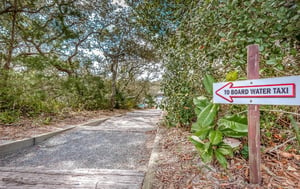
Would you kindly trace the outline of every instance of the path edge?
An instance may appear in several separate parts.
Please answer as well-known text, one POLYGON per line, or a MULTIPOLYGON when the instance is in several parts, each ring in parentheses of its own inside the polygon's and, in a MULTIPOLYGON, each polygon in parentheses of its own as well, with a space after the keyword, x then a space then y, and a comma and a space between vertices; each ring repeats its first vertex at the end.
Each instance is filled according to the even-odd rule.
POLYGON ((157 167, 158 163, 159 151, 159 143, 162 137, 161 134, 160 126, 158 125, 156 133, 156 137, 155 138, 153 147, 149 161, 147 171, 145 174, 145 177, 143 183, 142 189, 151 189, 154 187, 152 187, 154 182, 155 176, 155 171, 157 167))
POLYGON ((111 118, 115 117, 119 117, 123 115, 124 114, 117 114, 117 115, 107 118, 105 118, 93 119, 83 123, 77 125, 73 125, 57 131, 54 131, 38 135, 32 137, 14 141, 2 144, 0 144, 0 154, 1 156, 6 155, 12 153, 14 153, 23 149, 26 148, 36 145, 52 137, 64 132, 72 129, 79 126, 86 126, 90 124, 91 123, 98 122, 99 124, 111 118))
POLYGON ((16 152, 28 147, 30 147, 40 143, 56 135, 61 133, 72 129, 76 127, 77 126, 71 126, 64 129, 56 131, 50 132, 43 134, 37 135, 30 138, 23 139, 3 144, 0 145, 0 154, 3 155, 16 152))

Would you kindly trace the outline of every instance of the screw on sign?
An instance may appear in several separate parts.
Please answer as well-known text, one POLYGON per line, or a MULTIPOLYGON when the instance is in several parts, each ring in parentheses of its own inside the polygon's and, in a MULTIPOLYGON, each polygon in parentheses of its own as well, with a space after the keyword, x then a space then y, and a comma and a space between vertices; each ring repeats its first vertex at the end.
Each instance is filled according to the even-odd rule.
POLYGON ((248 135, 249 157, 250 179, 250 184, 260 184, 261 180, 260 163, 261 165, 260 148, 260 131, 259 118, 260 120, 259 107, 260 104, 269 105, 300 105, 300 76, 281 77, 264 79, 259 79, 259 51, 258 45, 249 45, 247 55, 247 70, 248 80, 231 82, 213 83, 213 99, 214 103, 229 104, 248 104, 248 135))

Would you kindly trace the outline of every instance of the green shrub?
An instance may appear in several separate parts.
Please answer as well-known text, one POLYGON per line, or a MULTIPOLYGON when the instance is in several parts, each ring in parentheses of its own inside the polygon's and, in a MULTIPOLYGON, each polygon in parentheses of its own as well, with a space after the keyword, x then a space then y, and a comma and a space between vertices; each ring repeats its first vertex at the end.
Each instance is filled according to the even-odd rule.
POLYGON ((20 114, 19 116, 19 112, 15 111, 3 111, 5 112, 0 112, 0 123, 6 124, 10 124, 16 122, 19 118, 20 114))
MULTIPOLYGON (((228 156, 233 157, 233 148, 227 144, 223 141, 224 137, 228 137, 239 138, 247 135, 248 131, 247 119, 244 117, 236 115, 230 116, 226 116, 221 118, 217 118, 220 106, 217 104, 213 104, 207 97, 202 96, 194 99, 195 111, 197 115, 197 121, 193 124, 191 129, 194 133, 192 137, 190 137, 191 142, 193 143, 198 151, 203 162, 207 163, 215 159, 225 168, 227 167, 227 162, 226 157, 228 156)), ((212 94, 213 77, 209 76, 205 76, 203 82, 206 89, 209 94, 212 94)))

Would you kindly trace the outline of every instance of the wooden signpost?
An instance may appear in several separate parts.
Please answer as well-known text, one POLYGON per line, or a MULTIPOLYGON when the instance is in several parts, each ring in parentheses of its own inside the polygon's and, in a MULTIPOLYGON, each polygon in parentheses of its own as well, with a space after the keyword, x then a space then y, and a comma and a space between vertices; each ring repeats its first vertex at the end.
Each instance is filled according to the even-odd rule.
MULTIPOLYGON (((260 184, 261 182, 261 173, 260 166, 261 162, 260 145, 260 118, 259 105, 254 105, 250 104, 252 105, 248 105, 248 143, 249 153, 250 183, 256 184, 260 184)), ((258 45, 249 45, 247 51, 247 78, 250 79, 258 79, 259 77, 259 50, 258 45)))
POLYGON ((247 76, 248 80, 232 82, 214 83, 213 88, 214 94, 213 99, 214 103, 231 104, 248 104, 248 137, 249 157, 250 179, 250 184, 261 184, 261 172, 260 167, 261 163, 260 146, 260 119, 259 104, 280 105, 300 105, 300 76, 295 76, 264 79, 259 79, 259 49, 258 45, 249 45, 247 48, 247 76))

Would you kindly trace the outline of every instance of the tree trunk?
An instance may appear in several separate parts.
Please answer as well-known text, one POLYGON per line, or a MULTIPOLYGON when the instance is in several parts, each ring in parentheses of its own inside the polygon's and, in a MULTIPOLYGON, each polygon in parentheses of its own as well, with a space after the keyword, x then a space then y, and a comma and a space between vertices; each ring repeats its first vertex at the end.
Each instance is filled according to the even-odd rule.
POLYGON ((114 59, 112 65, 111 64, 112 80, 111 93, 110 106, 110 110, 113 111, 115 104, 116 89, 117 81, 117 76, 118 64, 118 60, 116 59, 114 59))
POLYGON ((10 68, 11 63, 12 59, 13 51, 15 47, 14 48, 15 38, 16 21, 17 13, 17 0, 14 0, 14 11, 12 13, 12 26, 10 40, 9 44, 8 51, 5 64, 4 65, 4 70, 9 70, 10 68))

